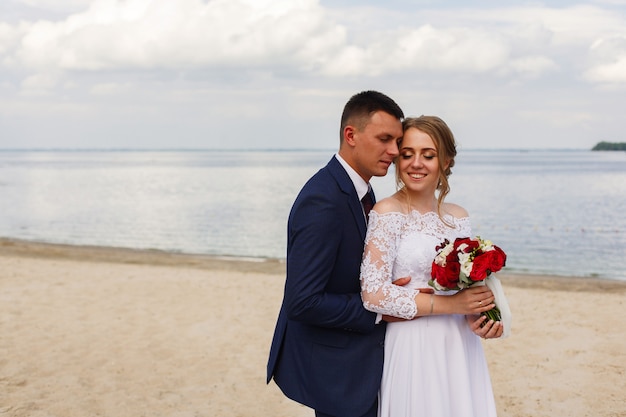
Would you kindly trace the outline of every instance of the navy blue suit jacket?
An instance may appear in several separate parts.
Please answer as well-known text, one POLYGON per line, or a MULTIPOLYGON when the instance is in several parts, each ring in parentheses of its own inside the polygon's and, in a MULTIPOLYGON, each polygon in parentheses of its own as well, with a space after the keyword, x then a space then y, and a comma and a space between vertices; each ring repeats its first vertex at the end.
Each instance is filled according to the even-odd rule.
POLYGON ((288 221, 287 272, 284 296, 273 339, 267 369, 267 383, 273 378, 287 397, 327 414, 345 416, 361 416, 374 404, 379 390, 382 371, 385 324, 375 324, 376 314, 364 309, 360 295, 360 268, 366 231, 366 224, 361 205, 352 181, 337 159, 333 159, 307 182, 294 202, 288 221))

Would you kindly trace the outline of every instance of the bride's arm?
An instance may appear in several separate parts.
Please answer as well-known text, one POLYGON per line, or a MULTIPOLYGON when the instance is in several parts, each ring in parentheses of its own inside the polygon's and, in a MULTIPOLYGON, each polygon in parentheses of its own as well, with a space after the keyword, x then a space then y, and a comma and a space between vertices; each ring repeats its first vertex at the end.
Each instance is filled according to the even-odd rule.
POLYGON ((435 314, 476 314, 493 308, 493 296, 488 288, 478 287, 460 291, 456 294, 451 296, 440 296, 424 291, 406 288, 392 283, 392 274, 394 262, 397 255, 396 241, 401 229, 401 223, 392 216, 379 216, 376 212, 372 211, 361 268, 361 295, 365 308, 371 311, 385 315, 408 319, 435 314))
POLYGON ((392 281, 393 264, 396 257, 396 241, 401 229, 402 223, 400 214, 393 213, 382 216, 377 212, 381 208, 380 203, 370 213, 364 253, 361 266, 361 296, 365 309, 387 316, 398 317, 404 319, 413 319, 417 314, 417 306, 415 302, 415 298, 419 291, 414 289, 409 289, 400 285, 394 285, 392 281))

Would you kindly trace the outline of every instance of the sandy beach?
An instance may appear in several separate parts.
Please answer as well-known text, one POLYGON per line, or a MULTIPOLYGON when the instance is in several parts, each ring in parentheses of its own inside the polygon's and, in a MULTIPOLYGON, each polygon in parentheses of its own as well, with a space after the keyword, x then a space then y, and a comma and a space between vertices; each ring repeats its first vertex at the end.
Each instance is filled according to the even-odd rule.
MULTIPOLYGON (((76 417, 99 416, 123 417, 260 416, 313 416, 312 411, 285 398, 274 384, 265 384, 265 366, 273 329, 282 296, 284 263, 276 261, 257 261, 143 251, 38 244, 0 238, 0 417, 76 417)), ((555 416, 626 416, 626 283, 601 280, 499 274, 513 313, 512 335, 509 339, 484 341, 500 417, 555 416)))

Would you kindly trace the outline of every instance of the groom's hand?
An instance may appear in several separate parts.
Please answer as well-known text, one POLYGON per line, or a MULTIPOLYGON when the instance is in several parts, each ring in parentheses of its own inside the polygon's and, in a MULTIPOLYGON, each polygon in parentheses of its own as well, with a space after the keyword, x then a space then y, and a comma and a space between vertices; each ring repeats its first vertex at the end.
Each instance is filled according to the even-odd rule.
POLYGON ((405 277, 399 278, 392 282, 392 284, 400 286, 404 286, 408 284, 411 280, 411 278, 412 277, 409 276, 405 277))
POLYGON ((393 322, 408 321, 408 319, 401 318, 393 316, 387 315, 382 315, 382 320, 389 323, 393 322))

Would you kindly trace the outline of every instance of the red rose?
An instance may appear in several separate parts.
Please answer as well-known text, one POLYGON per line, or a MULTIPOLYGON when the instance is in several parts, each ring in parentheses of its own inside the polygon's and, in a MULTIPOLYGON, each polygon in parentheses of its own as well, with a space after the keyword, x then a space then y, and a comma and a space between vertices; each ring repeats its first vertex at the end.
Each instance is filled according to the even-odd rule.
POLYGON ((499 247, 494 245, 494 250, 489 252, 490 256, 490 264, 489 269, 493 272, 498 272, 501 268, 505 266, 506 262, 506 255, 504 251, 499 247))
POLYGON ((458 253, 456 250, 452 250, 447 256, 446 259, 446 263, 459 263, 458 257, 458 253))
POLYGON ((449 282, 455 285, 458 283, 460 275, 460 264, 457 259, 449 262, 447 268, 448 270, 449 282))
POLYGON ((471 270, 470 278, 474 281, 484 280, 490 273, 500 271, 505 264, 506 258, 506 254, 498 247, 494 245, 494 250, 483 252, 481 250, 480 254, 477 254, 473 261, 472 272, 471 270))
POLYGON ((473 281, 481 281, 485 279, 490 271, 490 257, 487 255, 491 252, 482 253, 478 256, 475 257, 472 264, 472 268, 470 274, 470 279, 473 281))
POLYGON ((434 281, 440 282, 440 280, 444 279, 446 268, 439 265, 433 261, 431 271, 431 276, 434 281))
POLYGON ((451 262, 447 262, 445 268, 433 262, 431 272, 431 276, 440 286, 445 288, 452 289, 456 287, 459 280, 460 270, 460 265, 457 260, 451 262))
POLYGON ((476 249, 480 247, 480 242, 477 240, 467 237, 465 238, 457 238, 454 243, 455 252, 456 251, 458 251, 459 246, 463 244, 467 245, 468 246, 461 251, 464 253, 470 253, 476 249))

